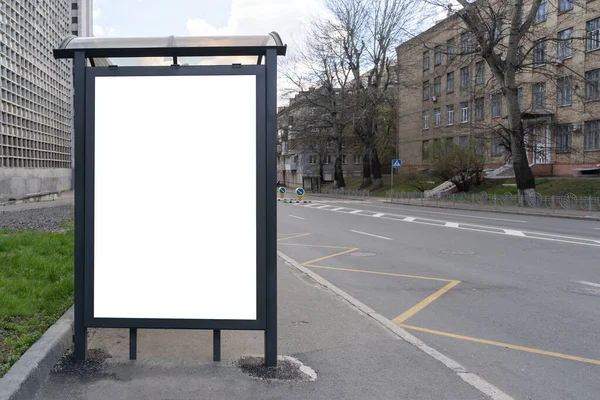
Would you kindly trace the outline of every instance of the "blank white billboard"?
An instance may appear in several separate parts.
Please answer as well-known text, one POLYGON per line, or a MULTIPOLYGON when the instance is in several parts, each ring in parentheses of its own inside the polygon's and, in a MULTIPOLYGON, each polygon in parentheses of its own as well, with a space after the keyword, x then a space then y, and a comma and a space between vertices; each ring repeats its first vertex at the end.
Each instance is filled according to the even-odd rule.
POLYGON ((141 77, 95 77, 95 100, 94 318, 214 319, 257 320, 256 310, 256 76, 163 76, 141 77))

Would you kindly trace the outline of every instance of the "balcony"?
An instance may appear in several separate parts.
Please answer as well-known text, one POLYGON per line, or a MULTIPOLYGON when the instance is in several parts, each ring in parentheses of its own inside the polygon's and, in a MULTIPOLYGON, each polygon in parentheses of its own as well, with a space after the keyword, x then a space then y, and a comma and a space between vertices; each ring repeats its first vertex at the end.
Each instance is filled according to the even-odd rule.
POLYGON ((297 166, 296 163, 289 163, 285 164, 285 170, 288 171, 295 171, 297 170, 297 166))

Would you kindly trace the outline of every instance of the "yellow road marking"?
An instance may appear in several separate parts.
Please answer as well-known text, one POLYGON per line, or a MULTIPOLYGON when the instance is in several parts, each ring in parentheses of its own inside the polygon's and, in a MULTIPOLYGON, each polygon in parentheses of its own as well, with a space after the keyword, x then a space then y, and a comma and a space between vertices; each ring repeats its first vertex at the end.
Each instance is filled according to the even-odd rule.
POLYGON ((350 248, 350 249, 331 255, 319 258, 303 263, 303 265, 308 266, 310 266, 307 264, 309 264, 320 261, 339 256, 345 254, 353 252, 358 250, 360 248, 350 248))
POLYGON ((404 324, 396 324, 400 327, 407 329, 419 331, 438 335, 448 337, 480 343, 494 346, 507 348, 537 354, 544 355, 586 363, 600 365, 600 360, 586 358, 542 350, 521 346, 498 342, 466 336, 454 334, 446 332, 433 330, 404 324))
POLYGON ((339 249, 355 249, 351 247, 340 246, 336 246, 318 245, 306 244, 286 243, 281 243, 281 245, 291 246, 306 247, 324 248, 339 249))
POLYGON ((459 281, 455 281, 448 279, 437 278, 418 276, 402 274, 382 272, 366 270, 362 270, 343 268, 323 266, 311 265, 307 265, 313 262, 320 261, 318 260, 314 260, 310 262, 304 263, 305 266, 313 268, 327 269, 351 272, 363 273, 390 276, 411 278, 429 280, 435 281, 450 282, 461 282, 459 281))
POLYGON ((311 233, 305 233, 301 234, 291 234, 295 236, 291 236, 283 238, 278 239, 278 242, 284 240, 292 239, 307 236, 313 234, 311 233))
POLYGON ((402 323, 426 307, 441 296, 460 283, 462 281, 453 280, 442 288, 400 315, 392 320, 395 324, 400 324, 402 323))

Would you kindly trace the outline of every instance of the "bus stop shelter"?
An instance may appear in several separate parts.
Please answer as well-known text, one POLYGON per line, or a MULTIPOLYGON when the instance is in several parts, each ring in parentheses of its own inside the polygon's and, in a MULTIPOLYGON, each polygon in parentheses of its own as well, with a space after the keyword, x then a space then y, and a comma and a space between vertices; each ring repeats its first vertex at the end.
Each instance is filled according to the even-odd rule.
POLYGON ((212 329, 215 361, 220 360, 220 330, 263 330, 265 338, 265 365, 276 366, 277 357, 276 190, 277 58, 287 52, 277 32, 265 35, 220 37, 66 38, 54 52, 55 58, 73 60, 74 88, 75 289, 74 356, 81 361, 87 357, 87 328, 129 328, 130 359, 137 358, 137 329, 212 329), (226 194, 225 177, 236 176, 246 200, 243 204, 226 194), (172 200, 170 205, 162 204, 163 192, 172 200))

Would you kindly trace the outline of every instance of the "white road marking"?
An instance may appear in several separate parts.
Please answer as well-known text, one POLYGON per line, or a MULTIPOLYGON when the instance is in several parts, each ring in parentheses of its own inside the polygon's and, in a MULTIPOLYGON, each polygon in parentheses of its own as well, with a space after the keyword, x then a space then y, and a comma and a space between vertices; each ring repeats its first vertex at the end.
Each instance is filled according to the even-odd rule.
POLYGON ((392 210, 408 211, 417 213, 434 214, 449 216, 454 217, 463 217, 477 219, 482 219, 499 221, 508 222, 527 223, 529 221, 501 218, 487 217, 467 215, 461 214, 457 214, 446 212, 425 211, 423 210, 409 209, 400 207, 388 206, 380 206, 368 204, 363 205, 367 207, 383 209, 388 210, 392 210))
POLYGON ((600 228, 594 228, 592 229, 599 230, 600 230, 600 228))
POLYGON ((293 215, 287 215, 290 217, 302 220, 305 220, 305 218, 293 215))
POLYGON ((352 232, 359 234, 365 235, 382 239, 389 240, 393 240, 390 238, 373 234, 359 231, 353 230, 349 230, 352 232))
POLYGON ((330 207, 329 205, 320 205, 322 206, 314 207, 316 209, 322 209, 330 207))
POLYGON ((574 282, 589 286, 596 287, 600 288, 600 284, 592 282, 586 281, 579 281, 575 280, 574 282))
POLYGON ((514 230, 507 229, 503 229, 504 232, 508 235, 523 237, 527 237, 526 236, 523 232, 514 230))
MULTIPOLYGON (((368 214, 360 214, 363 210, 356 210, 351 208, 342 207, 338 208, 328 209, 324 211, 333 211, 346 210, 344 213, 367 217, 376 217, 386 220, 415 223, 423 225, 440 226, 445 226, 468 231, 507 235, 531 239, 590 246, 600 248, 600 242, 596 239, 553 234, 541 232, 512 230, 499 227, 478 225, 466 223, 458 223, 425 218, 412 217, 396 214, 386 213, 368 214)), ((456 216, 456 214, 451 214, 451 216, 456 216)))

